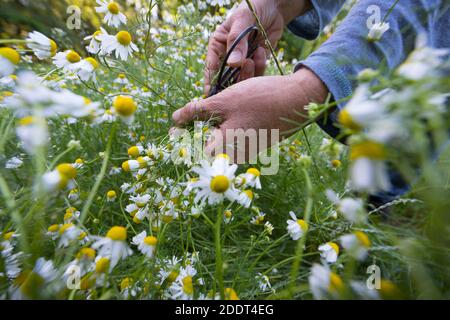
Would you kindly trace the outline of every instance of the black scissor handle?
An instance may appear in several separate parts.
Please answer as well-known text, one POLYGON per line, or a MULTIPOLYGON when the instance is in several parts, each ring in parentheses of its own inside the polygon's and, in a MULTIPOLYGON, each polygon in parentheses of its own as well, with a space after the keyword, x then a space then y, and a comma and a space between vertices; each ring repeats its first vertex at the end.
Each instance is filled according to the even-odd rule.
POLYGON ((258 28, 254 25, 242 31, 232 44, 224 58, 220 67, 216 82, 212 85, 210 90, 209 97, 214 95, 218 93, 228 87, 237 82, 240 72, 241 68, 234 68, 227 66, 228 59, 231 54, 235 49, 239 42, 243 40, 249 34, 248 42, 247 59, 252 57, 254 53, 259 46, 257 41, 258 33, 258 28))

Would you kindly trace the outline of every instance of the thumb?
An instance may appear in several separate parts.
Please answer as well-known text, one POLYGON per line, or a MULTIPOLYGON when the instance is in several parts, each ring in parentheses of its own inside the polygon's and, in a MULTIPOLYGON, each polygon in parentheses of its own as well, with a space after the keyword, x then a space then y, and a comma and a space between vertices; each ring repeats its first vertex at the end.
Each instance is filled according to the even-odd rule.
MULTIPOLYGON (((251 16, 244 15, 236 18, 231 26, 228 37, 227 42, 227 50, 229 50, 234 42, 239 36, 241 32, 253 24, 253 20, 252 20, 251 16)), ((230 55, 228 59, 228 64, 232 67, 240 67, 246 58, 247 54, 248 46, 248 34, 238 43, 233 51, 230 55)))

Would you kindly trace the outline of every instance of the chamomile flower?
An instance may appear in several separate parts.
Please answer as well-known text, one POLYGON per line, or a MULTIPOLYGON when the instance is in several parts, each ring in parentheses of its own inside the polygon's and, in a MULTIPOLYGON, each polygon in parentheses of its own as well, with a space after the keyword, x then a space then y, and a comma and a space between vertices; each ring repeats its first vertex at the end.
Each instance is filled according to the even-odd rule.
POLYGON ((128 96, 117 96, 113 101, 113 105, 115 112, 116 113, 120 116, 122 120, 127 123, 131 123, 133 121, 134 117, 134 113, 135 113, 137 109, 137 105, 133 98, 128 96))
POLYGON ((375 193, 379 191, 388 191, 391 186, 385 162, 387 156, 385 147, 380 143, 373 141, 364 141, 352 145, 350 151, 350 158, 352 161, 350 172, 351 177, 350 178, 352 188, 362 192, 375 193))
POLYGON ((7 169, 16 169, 22 166, 23 164, 23 160, 21 158, 17 157, 12 157, 6 162, 5 167, 7 169))
POLYGON ((84 38, 84 40, 89 41, 90 41, 88 46, 86 48, 87 51, 92 54, 102 54, 101 51, 101 41, 99 37, 99 36, 103 34, 103 35, 108 34, 105 29, 101 28, 98 30, 91 35, 84 38))
POLYGON ((363 232, 359 231, 356 231, 351 234, 347 234, 340 237, 340 240, 343 248, 347 250, 348 253, 356 259, 361 261, 365 259, 371 246, 371 243, 367 235, 363 232))
POLYGON ((169 288, 170 298, 176 300, 192 300, 194 296, 194 282, 193 277, 198 273, 192 266, 188 265, 185 267, 181 267, 177 278, 172 284, 169 288))
POLYGON ((81 60, 81 58, 79 54, 73 50, 65 50, 67 51, 57 53, 53 58, 54 64, 59 68, 63 68, 64 71, 72 71, 76 70, 79 65, 78 64, 81 60))
POLYGON ((246 185, 257 189, 261 189, 260 175, 261 175, 260 171, 256 168, 249 168, 246 172, 245 177, 246 185))
POLYGON ((77 171, 71 164, 67 163, 62 163, 57 166, 56 169, 43 175, 42 180, 46 189, 50 191, 57 189, 73 189, 74 185, 73 179, 77 176, 77 171))
POLYGON ((317 264, 314 264, 311 269, 311 274, 309 277, 309 281, 310 289, 315 299, 321 300, 322 299, 331 297, 332 298, 337 298, 344 288, 344 283, 340 276, 330 270, 328 267, 317 264))
POLYGON ((257 273, 255 279, 261 292, 271 291, 273 292, 272 286, 271 286, 269 277, 268 276, 261 273, 257 273))
POLYGON ((224 211, 224 222, 227 224, 231 222, 234 218, 231 209, 230 211, 229 209, 224 211))
POLYGON ((80 78, 81 80, 85 81, 94 80, 95 82, 96 76, 95 72, 97 68, 98 69, 99 65, 98 61, 95 58, 89 57, 80 61, 74 69, 76 69, 77 74, 80 78))
POLYGON ((328 242, 324 244, 323 244, 318 247, 318 249, 320 252, 321 258, 326 261, 326 262, 331 264, 336 262, 339 252, 339 247, 336 243, 332 242, 328 242))
POLYGON ((137 158, 144 153, 144 148, 140 145, 130 147, 127 151, 128 155, 133 158, 137 158))
POLYGON ((106 195, 108 203, 109 202, 114 202, 116 200, 117 196, 117 194, 115 190, 109 190, 106 195))
POLYGON ((66 211, 64 215, 64 222, 66 223, 70 223, 74 221, 78 220, 81 214, 80 211, 76 210, 78 209, 74 207, 70 207, 66 209, 66 211))
POLYGON ((290 211, 289 214, 292 219, 288 219, 287 221, 288 227, 287 225, 287 230, 292 239, 293 240, 297 240, 301 238, 308 229, 308 224, 302 219, 298 219, 294 212, 290 211))
POLYGON ((152 258, 154 255, 155 249, 158 241, 156 237, 152 236, 147 236, 147 235, 146 231, 144 231, 133 237, 132 242, 134 245, 138 246, 139 251, 149 258, 152 258))
POLYGON ((252 190, 248 189, 241 191, 237 199, 237 202, 246 208, 249 208, 253 200, 254 196, 254 194, 252 190))
POLYGON ((73 274, 73 268, 74 266, 78 267, 80 272, 80 276, 84 276, 85 274, 94 270, 95 268, 95 262, 94 262, 96 255, 96 251, 89 247, 85 247, 80 249, 76 255, 76 258, 73 260, 66 266, 64 274, 67 277, 73 274))
POLYGON ((250 221, 251 224, 258 225, 262 225, 264 223, 265 219, 265 213, 261 212, 258 211, 256 215, 252 217, 252 219, 250 221))
POLYGON ((16 66, 20 61, 20 56, 18 52, 14 49, 7 47, 3 47, 1 48, 0 49, 0 77, 3 77, 8 76, 13 73, 16 67, 16 66))
POLYGON ((347 129, 356 132, 360 131, 376 119, 383 117, 384 107, 375 101, 370 99, 370 94, 368 85, 361 85, 356 90, 354 95, 345 108, 340 111, 338 118, 340 124, 347 129))
POLYGON ((43 60, 55 56, 57 49, 57 44, 51 39, 47 37, 43 34, 34 30, 33 32, 29 33, 27 39, 26 38, 28 48, 32 49, 34 53, 38 59, 43 60))
POLYGON ((387 22, 381 22, 374 24, 370 29, 368 35, 368 40, 373 42, 375 41, 379 41, 385 32, 386 33, 390 28, 390 24, 387 22))
POLYGON ((362 199, 356 198, 344 197, 346 198, 339 199, 338 195, 332 190, 328 189, 326 193, 327 198, 336 206, 337 211, 345 217, 348 221, 353 222, 364 222, 367 218, 364 206, 362 199))
POLYGON ((66 223, 60 227, 58 233, 59 231, 60 236, 58 244, 58 247, 63 248, 68 247, 70 243, 78 238, 82 232, 82 231, 73 224, 71 223, 66 223))
POLYGON ((104 21, 109 26, 117 28, 122 24, 127 24, 127 18, 120 10, 119 4, 113 1, 107 0, 98 0, 96 2, 100 6, 95 8, 96 12, 105 14, 104 21))
POLYGON ((111 267, 112 268, 122 259, 124 259, 132 254, 132 250, 128 246, 126 242, 127 235, 127 231, 125 227, 118 226, 114 226, 107 232, 106 237, 97 237, 97 240, 92 244, 92 248, 98 250, 98 254, 109 258, 111 267))
POLYGON ((125 31, 119 31, 116 35, 112 35, 102 34, 98 36, 101 41, 101 49, 103 53, 109 54, 115 52, 116 59, 120 59, 126 61, 130 55, 130 58, 134 52, 138 52, 138 48, 132 41, 132 37, 129 32, 125 31))
POLYGON ((195 203, 208 201, 208 204, 213 204, 221 202, 226 198, 231 201, 235 201, 238 196, 237 190, 233 186, 234 174, 237 168, 237 164, 230 165, 228 156, 224 155, 218 155, 211 165, 206 161, 202 161, 200 167, 195 167, 191 170, 199 175, 199 179, 192 183, 191 187, 196 190, 195 203))

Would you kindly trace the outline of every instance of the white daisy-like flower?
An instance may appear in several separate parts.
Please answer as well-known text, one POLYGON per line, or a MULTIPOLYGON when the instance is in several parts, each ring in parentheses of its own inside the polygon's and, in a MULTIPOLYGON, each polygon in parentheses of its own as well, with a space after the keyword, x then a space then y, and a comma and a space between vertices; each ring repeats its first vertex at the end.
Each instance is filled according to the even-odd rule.
POLYGON ((322 260, 323 258, 326 262, 331 264, 336 262, 339 252, 339 247, 336 243, 332 242, 328 242, 324 244, 323 244, 318 247, 318 250, 322 253, 320 253, 322 260))
POLYGON ((95 82, 96 76, 95 71, 98 69, 99 65, 98 61, 95 58, 89 57, 80 61, 74 68, 76 71, 81 80, 85 81, 94 80, 95 82))
POLYGON ((293 240, 297 240, 301 238, 308 229, 308 224, 302 219, 298 219, 294 212, 290 211, 289 214, 292 219, 288 219, 287 221, 288 227, 287 225, 287 230, 289 234, 293 240))
POLYGON ((18 126, 16 128, 16 133, 22 143, 23 148, 30 154, 34 154, 37 149, 47 144, 49 140, 49 136, 47 124, 44 118, 38 117, 27 116, 19 120, 18 126))
POLYGON ((115 27, 116 28, 120 26, 121 24, 125 24, 127 23, 127 19, 125 15, 121 12, 120 13, 120 8, 118 4, 117 3, 113 1, 103 0, 98 0, 96 1, 99 6, 95 8, 96 12, 105 14, 104 20, 103 21, 109 26, 115 27))
POLYGON ((241 191, 237 199, 237 202, 241 205, 246 208, 249 208, 253 200, 254 196, 254 194, 252 190, 248 189, 241 191))
POLYGON ((101 40, 101 49, 103 53, 109 54, 115 52, 116 59, 120 59, 126 61, 130 55, 130 58, 134 52, 138 52, 138 47, 132 42, 132 38, 130 34, 126 31, 120 31, 115 35, 102 34, 97 37, 101 40))
POLYGON ((46 190, 51 191, 58 189, 62 190, 67 188, 69 190, 74 188, 75 184, 73 179, 76 177, 77 171, 71 164, 67 163, 60 164, 53 170, 44 174, 42 178, 42 181, 46 190))
POLYGON ((14 49, 7 47, 3 47, 1 48, 0 49, 0 77, 3 77, 8 76, 13 73, 16 67, 16 66, 20 61, 20 56, 18 52, 14 49))
POLYGON ((368 40, 371 41, 379 41, 385 32, 386 33, 390 28, 390 24, 387 22, 381 22, 374 24, 370 29, 368 35, 368 40))
POLYGON ((73 241, 77 239, 83 231, 76 227, 73 223, 67 223, 63 225, 59 228, 60 239, 59 237, 58 247, 63 248, 68 247, 72 242, 73 241))
POLYGON ((170 294, 169 298, 176 300, 192 300, 194 295, 193 277, 198 273, 195 268, 189 265, 185 267, 181 267, 178 277, 176 279, 169 288, 169 292, 170 294))
POLYGON ((33 32, 29 33, 27 39, 26 39, 28 47, 33 50, 34 53, 38 59, 43 60, 55 56, 57 49, 57 44, 51 39, 47 37, 43 34, 34 30, 33 32))
POLYGON ((147 235, 146 231, 144 231, 133 237, 132 242, 133 244, 138 246, 139 251, 149 258, 152 258, 154 255, 155 249, 158 241, 156 237, 152 236, 147 236, 147 235))
POLYGON ((221 202, 226 198, 234 202, 238 196, 237 190, 233 186, 234 174, 237 169, 237 164, 230 165, 228 156, 224 155, 218 155, 211 165, 206 161, 201 161, 201 167, 195 167, 191 170, 199 175, 199 180, 192 182, 191 187, 196 190, 195 203, 208 201, 208 204, 213 204, 221 202))
POLYGON ((125 227, 118 226, 114 226, 107 232, 106 237, 97 237, 97 241, 92 244, 92 248, 98 250, 98 254, 105 257, 108 257, 110 261, 110 269, 114 268, 120 260, 125 258, 132 254, 132 250, 128 246, 126 242, 127 235, 127 231, 125 227))
POLYGON ((365 141, 352 145, 350 148, 350 158, 352 162, 350 170, 350 184, 353 189, 363 192, 367 192, 373 194, 379 191, 386 191, 390 190, 391 185, 388 174, 387 167, 385 162, 386 158, 386 148, 381 144, 374 141, 365 141))
POLYGON ((256 168, 250 168, 246 171, 245 178, 246 185, 257 189, 261 189, 260 175, 261 175, 260 171, 256 168))
POLYGON ((311 274, 309 277, 309 281, 310 289, 315 299, 319 299, 318 300, 330 297, 333 298, 337 298, 344 287, 343 281, 340 276, 333 272, 326 266, 314 264, 311 269, 311 274))
POLYGON ((348 221, 353 222, 365 222, 367 217, 365 213, 365 209, 363 200, 358 198, 356 199, 347 197, 345 198, 339 199, 338 195, 331 189, 326 190, 326 195, 329 201, 331 201, 336 207, 337 211, 345 217, 348 221))
POLYGON ((257 273, 257 274, 255 277, 255 279, 258 284, 258 286, 262 293, 263 292, 270 291, 274 292, 270 283, 270 280, 268 276, 261 273, 257 273))
POLYGON ((346 128, 356 132, 360 131, 377 119, 383 118, 385 109, 383 105, 376 101, 371 99, 371 95, 367 84, 358 86, 352 98, 345 107, 345 108, 340 111, 338 118, 340 124, 346 128))
POLYGON ((64 71, 74 71, 78 68, 79 64, 78 64, 81 60, 81 58, 79 54, 73 50, 65 50, 67 51, 57 53, 53 58, 54 64, 59 68, 63 68, 64 71))
POLYGON ((360 231, 356 231, 351 234, 344 235, 340 237, 340 240, 343 248, 346 249, 349 254, 356 259, 361 261, 365 259, 371 246, 371 243, 367 235, 363 232, 360 231))
POLYGON ((5 167, 7 169, 16 169, 22 166, 23 164, 23 160, 19 157, 12 157, 6 162, 5 167))
POLYGON ((99 29, 101 30, 98 30, 91 35, 84 38, 84 40, 89 41, 90 41, 88 46, 86 46, 86 50, 90 53, 93 54, 97 54, 104 55, 101 51, 101 41, 99 37, 101 34, 106 35, 108 34, 106 30, 102 28, 99 29))
POLYGON ((251 218, 250 223, 256 225, 262 225, 264 223, 265 217, 266 214, 258 211, 256 215, 251 218))

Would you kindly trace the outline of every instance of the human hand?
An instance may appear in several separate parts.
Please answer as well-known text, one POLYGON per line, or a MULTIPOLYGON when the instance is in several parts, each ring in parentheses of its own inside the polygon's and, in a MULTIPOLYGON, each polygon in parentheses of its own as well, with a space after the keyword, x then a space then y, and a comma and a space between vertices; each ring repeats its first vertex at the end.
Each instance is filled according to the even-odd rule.
MULTIPOLYGON (((243 30, 255 24, 255 18, 244 0, 226 20, 223 24, 218 27, 211 37, 208 46, 205 74, 205 94, 209 94, 212 79, 219 69, 221 59, 226 53, 232 44, 243 30)), ((309 7, 309 0, 301 1, 273 0, 253 0, 253 5, 258 15, 259 19, 267 34, 269 41, 273 47, 281 37, 285 25, 296 16, 300 14, 309 7)), ((228 64, 232 67, 241 67, 239 82, 256 76, 264 75, 266 60, 265 42, 261 34, 257 40, 260 46, 255 52, 251 59, 247 59, 248 41, 248 36, 241 40, 231 54, 228 60, 228 64)))
MULTIPOLYGON (((245 130, 252 129, 278 129, 281 133, 280 137, 286 137, 296 126, 293 122, 301 123, 305 120, 303 107, 311 102, 324 103, 329 91, 319 78, 310 70, 304 68, 293 74, 282 76, 268 76, 248 79, 236 84, 209 98, 189 103, 184 107, 176 111, 173 115, 173 119, 177 126, 182 126, 194 120, 206 120, 216 117, 221 120, 213 135, 214 137, 221 136, 227 145, 226 136, 227 129, 241 129, 245 130)), ((214 143, 209 145, 208 150, 217 148, 214 143)))

